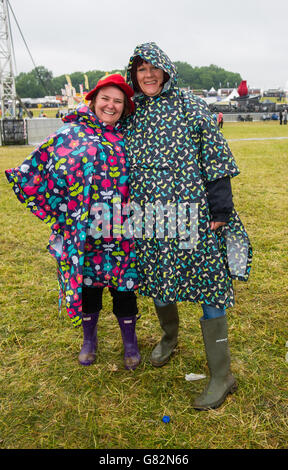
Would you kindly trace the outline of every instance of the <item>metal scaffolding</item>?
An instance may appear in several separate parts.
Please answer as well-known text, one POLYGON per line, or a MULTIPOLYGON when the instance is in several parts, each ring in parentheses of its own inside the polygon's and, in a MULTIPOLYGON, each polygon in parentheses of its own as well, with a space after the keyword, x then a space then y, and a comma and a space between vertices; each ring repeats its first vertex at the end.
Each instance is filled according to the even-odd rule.
POLYGON ((1 118, 11 118, 16 119, 16 91, 12 55, 12 38, 9 15, 7 0, 0 0, 0 88, 1 110, 1 118))

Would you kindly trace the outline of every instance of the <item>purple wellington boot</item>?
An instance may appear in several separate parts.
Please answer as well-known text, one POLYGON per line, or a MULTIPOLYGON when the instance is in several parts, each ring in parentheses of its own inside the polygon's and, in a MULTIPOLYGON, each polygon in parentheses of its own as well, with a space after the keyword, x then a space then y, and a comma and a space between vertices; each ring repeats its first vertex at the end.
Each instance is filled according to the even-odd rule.
POLYGON ((97 324, 99 316, 99 313, 95 313, 88 315, 83 315, 82 322, 83 331, 84 339, 82 348, 79 354, 78 359, 80 364, 86 366, 91 365, 95 361, 97 346, 97 324))
POLYGON ((130 370, 134 370, 139 364, 141 360, 141 356, 138 349, 137 338, 135 330, 136 322, 136 315, 128 317, 117 317, 121 331, 124 348, 124 364, 126 369, 130 370))

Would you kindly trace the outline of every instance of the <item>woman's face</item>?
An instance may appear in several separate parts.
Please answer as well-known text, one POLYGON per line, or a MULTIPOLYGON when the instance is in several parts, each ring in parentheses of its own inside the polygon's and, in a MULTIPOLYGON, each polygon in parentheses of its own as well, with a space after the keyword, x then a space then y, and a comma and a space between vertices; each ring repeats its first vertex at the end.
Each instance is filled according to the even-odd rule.
POLYGON ((151 64, 146 62, 142 62, 144 63, 137 67, 136 76, 139 86, 142 92, 146 95, 151 97, 157 95, 161 92, 163 85, 164 78, 164 74, 163 70, 155 67, 151 64))
POLYGON ((119 88, 112 86, 108 86, 100 89, 96 97, 94 106, 96 116, 102 121, 106 124, 114 126, 121 116, 123 112, 124 108, 124 94, 119 88))

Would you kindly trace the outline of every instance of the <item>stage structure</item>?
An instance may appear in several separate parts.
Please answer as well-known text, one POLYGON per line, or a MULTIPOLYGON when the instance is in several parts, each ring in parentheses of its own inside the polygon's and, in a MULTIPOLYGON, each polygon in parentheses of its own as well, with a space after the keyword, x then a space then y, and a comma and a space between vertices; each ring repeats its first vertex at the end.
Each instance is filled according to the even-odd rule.
MULTIPOLYGON (((0 0, 0 91, 1 113, 1 119, 0 124, 1 128, 0 137, 0 145, 26 144, 26 136, 25 121, 22 119, 18 119, 16 115, 16 104, 17 98, 13 62, 13 45, 10 21, 9 14, 9 0, 0 0)), ((23 104, 19 102, 19 110, 23 104)))
POLYGON ((0 0, 0 83, 1 105, 2 118, 16 118, 16 91, 12 55, 12 38, 7 0, 0 0))

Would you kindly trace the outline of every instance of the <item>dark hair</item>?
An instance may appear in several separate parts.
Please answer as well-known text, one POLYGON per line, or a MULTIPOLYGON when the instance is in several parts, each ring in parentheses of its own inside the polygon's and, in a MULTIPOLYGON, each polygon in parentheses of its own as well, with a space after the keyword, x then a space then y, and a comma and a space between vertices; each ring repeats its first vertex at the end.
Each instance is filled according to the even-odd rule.
MULTIPOLYGON (((112 86, 117 88, 123 93, 124 97, 124 108, 120 118, 121 119, 127 116, 131 113, 131 111, 129 103, 127 96, 123 90, 119 87, 118 86, 113 84, 114 85, 106 85, 108 86, 112 86)), ((93 96, 89 105, 89 109, 95 114, 95 104, 96 98, 98 94, 101 89, 106 88, 103 86, 97 90, 93 96)))
MULTIPOLYGON (((131 69, 131 79, 133 86, 134 91, 136 92, 140 92, 141 90, 138 83, 137 78, 137 68, 141 66, 144 63, 149 63, 139 56, 136 56, 133 61, 131 69)), ((170 77, 168 73, 163 70, 164 76, 163 85, 168 81, 170 77)))

